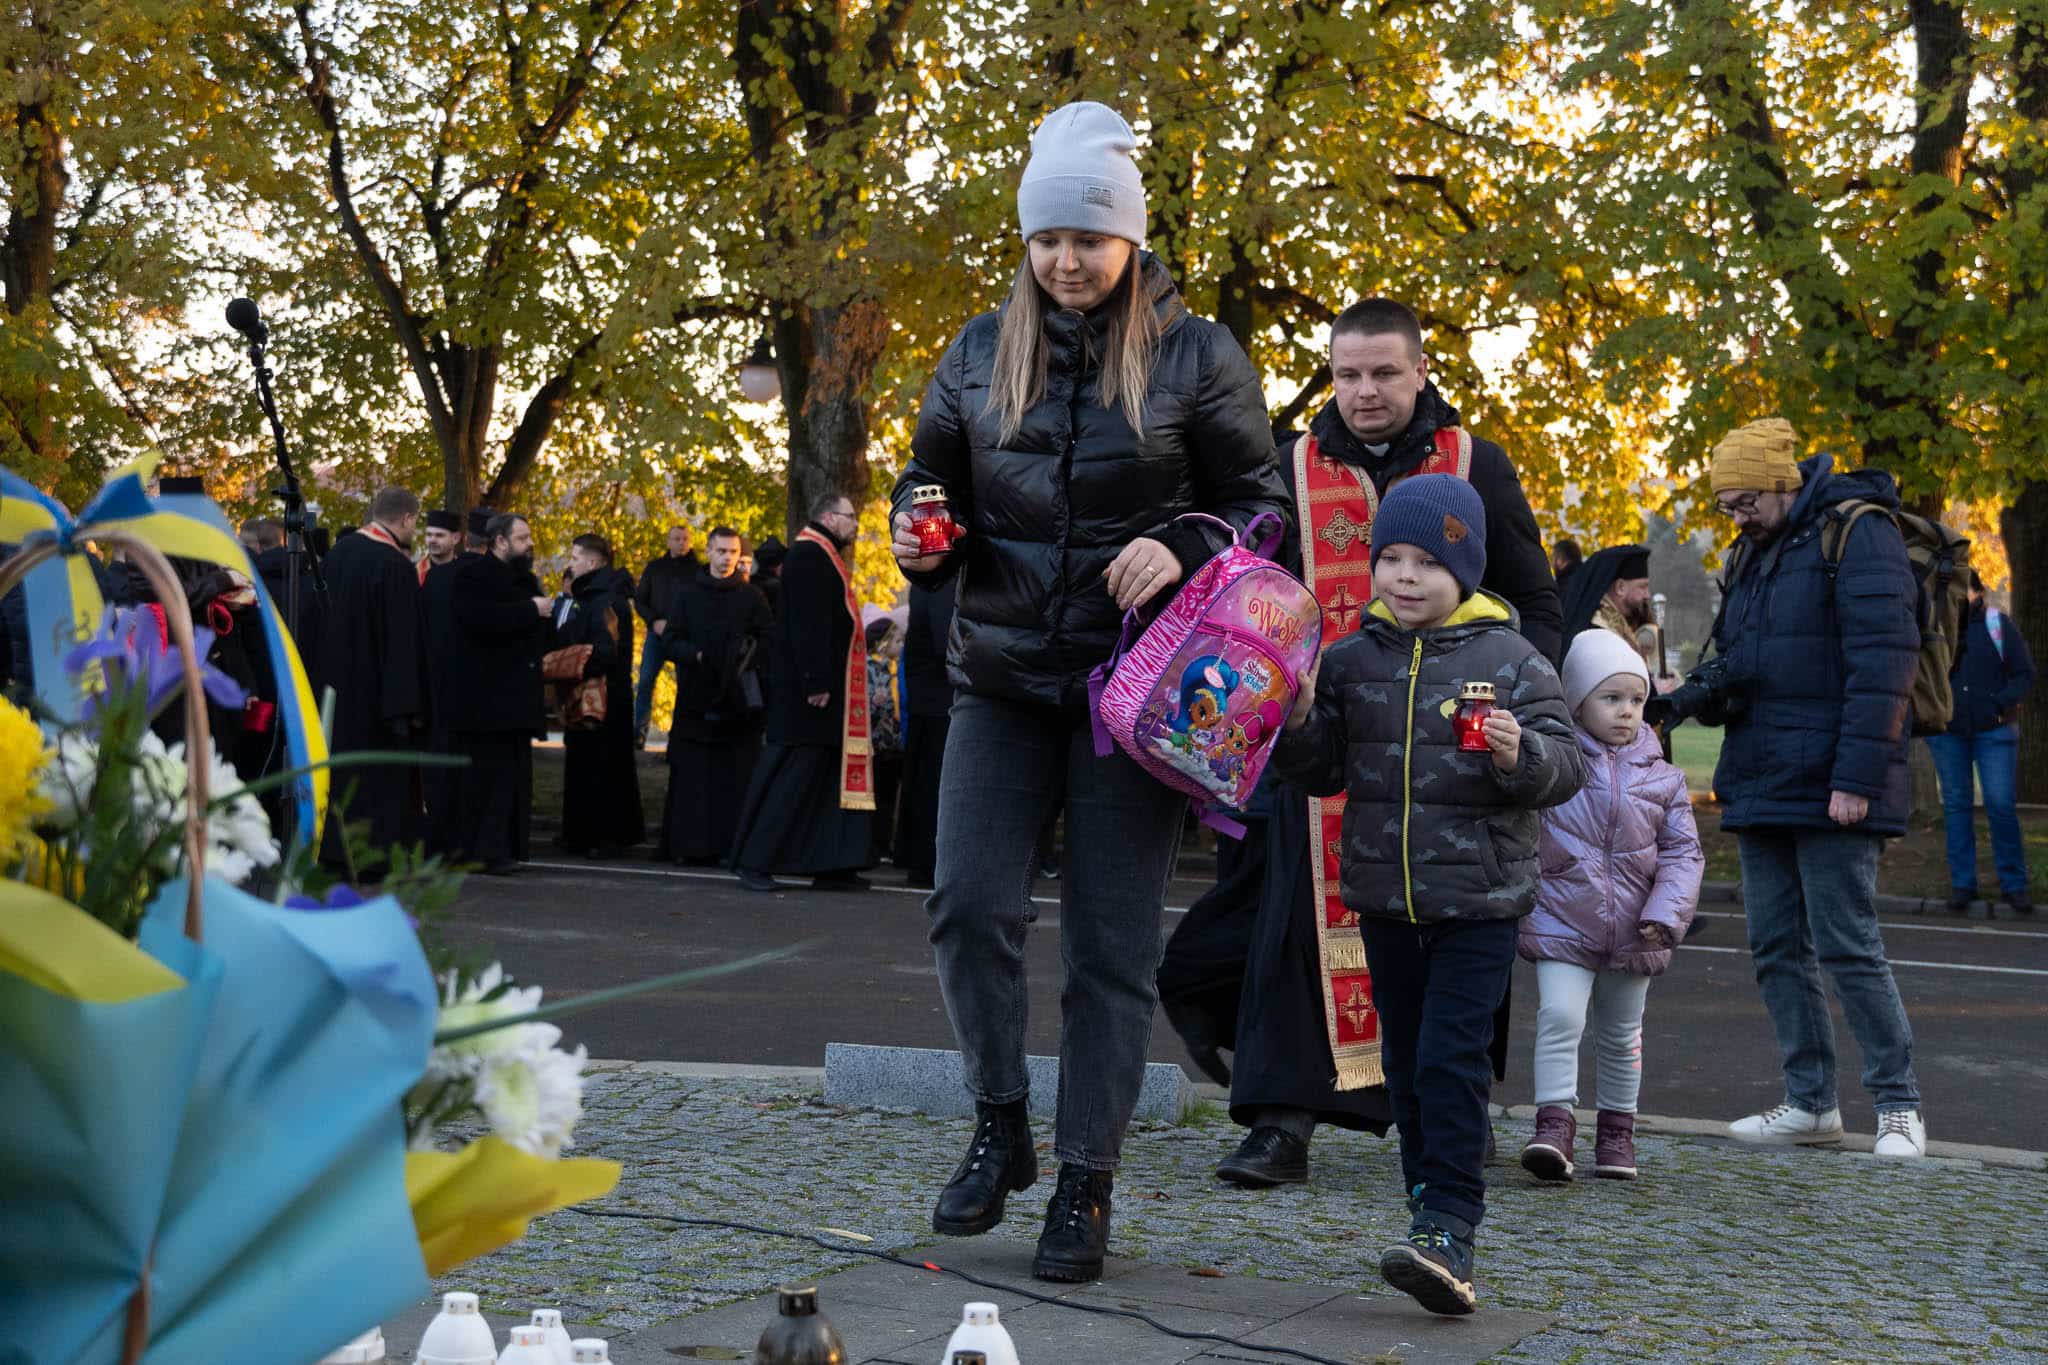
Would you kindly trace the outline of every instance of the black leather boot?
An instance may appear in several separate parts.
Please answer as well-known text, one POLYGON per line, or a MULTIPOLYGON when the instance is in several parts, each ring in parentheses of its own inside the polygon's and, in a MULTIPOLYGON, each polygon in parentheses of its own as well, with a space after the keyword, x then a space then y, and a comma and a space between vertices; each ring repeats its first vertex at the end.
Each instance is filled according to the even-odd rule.
POLYGON ((1038 1176, 1036 1154, 1028 1119, 1027 1100, 1023 1099, 1000 1105, 977 1103, 977 1127, 967 1153, 940 1195, 931 1221, 935 1233, 963 1236, 984 1233, 1002 1220, 1007 1194, 1033 1186, 1038 1176))
POLYGON ((1033 1265, 1033 1276, 1047 1281, 1078 1283, 1100 1279, 1102 1273, 1111 1214, 1113 1180, 1111 1174, 1064 1163, 1059 1170, 1055 1192, 1051 1197, 1033 1265))

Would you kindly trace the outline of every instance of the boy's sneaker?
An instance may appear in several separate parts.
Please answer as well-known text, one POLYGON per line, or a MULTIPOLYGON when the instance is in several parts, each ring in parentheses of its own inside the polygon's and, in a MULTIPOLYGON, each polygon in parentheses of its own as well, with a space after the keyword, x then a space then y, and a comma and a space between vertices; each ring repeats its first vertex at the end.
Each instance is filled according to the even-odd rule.
POLYGON ((1523 1168, 1539 1179, 1554 1182, 1569 1182, 1574 1174, 1573 1154, 1576 1135, 1576 1118, 1569 1109, 1559 1105, 1546 1105, 1538 1108, 1533 1135, 1522 1150, 1520 1159, 1523 1168))
POLYGON ((1918 1109, 1895 1109, 1879 1111, 1876 1143, 1873 1154, 1880 1157, 1917 1158, 1926 1156, 1926 1137, 1924 1124, 1918 1109))
POLYGON ((1841 1140, 1844 1130, 1838 1108, 1831 1108, 1823 1113, 1817 1114, 1789 1103, 1782 1103, 1761 1113, 1732 1122, 1729 1126, 1729 1135, 1737 1141, 1768 1145, 1802 1145, 1835 1143, 1841 1140))
POLYGON ((1598 1111, 1596 1134, 1594 1175, 1599 1178, 1634 1180, 1638 1175, 1633 1141, 1634 1113, 1603 1110, 1598 1111))
POLYGON ((1472 1314, 1477 1301, 1471 1280, 1473 1257, 1471 1226, 1444 1212, 1426 1209, 1417 1213, 1405 1240, 1390 1247, 1381 1255, 1380 1272, 1387 1284, 1408 1294, 1431 1313, 1450 1316, 1472 1314))

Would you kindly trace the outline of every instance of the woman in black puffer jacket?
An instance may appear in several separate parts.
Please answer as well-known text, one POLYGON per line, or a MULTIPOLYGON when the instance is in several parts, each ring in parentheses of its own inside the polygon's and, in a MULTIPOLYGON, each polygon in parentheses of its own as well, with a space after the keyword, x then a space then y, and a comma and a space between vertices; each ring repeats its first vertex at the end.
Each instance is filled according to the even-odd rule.
POLYGON ((564 599, 558 600, 550 649, 590 643, 593 649, 584 677, 606 679, 607 707, 604 721, 594 729, 566 731, 564 737, 564 787, 560 844, 565 851, 594 858, 616 857, 645 838, 644 814, 638 782, 633 719, 633 577, 613 566, 610 543, 600 535, 584 534, 573 540, 570 561, 571 576, 564 599))
POLYGON ((947 664, 957 691, 941 781, 936 888, 928 906, 940 980, 980 1116, 972 1148, 939 1198, 933 1226, 941 1233, 980 1233, 1001 1219, 1005 1197, 1036 1179, 1025 1070, 1025 902, 1038 830, 1050 812, 1065 809, 1067 837, 1062 923, 1066 968, 1056 1149, 1061 1168, 1033 1269, 1041 1278, 1079 1282, 1099 1276, 1108 1230, 1110 1179, 1141 1084, 1154 1007, 1163 902, 1187 803, 1120 754, 1095 756, 1087 704, 1087 674, 1113 652, 1125 610, 1154 604, 1227 544, 1220 526, 1176 518, 1200 511, 1242 528, 1265 511, 1287 516, 1287 498, 1256 373, 1227 330, 1188 313, 1162 263, 1141 249, 1146 212, 1130 128, 1107 107, 1083 102, 1053 112, 1036 134, 1017 202, 1028 254, 1005 306, 968 324, 943 358, 922 406, 910 464, 895 487, 894 551, 911 581, 931 587, 958 573, 958 602, 947 664), (947 555, 922 556, 907 513, 913 488, 941 484, 967 536, 947 555))

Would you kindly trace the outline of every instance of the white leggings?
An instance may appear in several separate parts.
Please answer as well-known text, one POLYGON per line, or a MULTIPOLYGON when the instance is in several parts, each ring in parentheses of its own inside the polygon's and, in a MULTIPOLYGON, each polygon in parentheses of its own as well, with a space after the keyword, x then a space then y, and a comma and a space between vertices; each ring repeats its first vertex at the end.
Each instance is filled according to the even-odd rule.
POLYGON ((1586 1027, 1590 1000, 1596 1052, 1597 1108, 1633 1114, 1637 1109, 1641 1080, 1641 1029, 1650 977, 1610 971, 1596 972, 1565 962, 1545 960, 1535 964, 1539 990, 1539 1002, 1534 1060, 1534 1097, 1537 1105, 1577 1106, 1578 1048, 1586 1027))

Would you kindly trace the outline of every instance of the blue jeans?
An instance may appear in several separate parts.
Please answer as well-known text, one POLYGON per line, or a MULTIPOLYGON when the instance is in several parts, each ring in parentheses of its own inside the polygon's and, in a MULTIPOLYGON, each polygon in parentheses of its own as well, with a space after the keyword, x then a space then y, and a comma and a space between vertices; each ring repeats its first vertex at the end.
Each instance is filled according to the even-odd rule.
POLYGON ((1973 769, 1984 798, 2000 890, 2009 898, 2023 898, 2027 895, 2029 876, 2016 808, 2017 727, 2005 725, 1971 735, 1940 734, 1928 737, 1942 792, 1947 858, 1952 888, 1974 892, 1978 884, 1974 818, 1973 769))
POLYGON ((978 1101, 1003 1104, 1028 1095, 1025 1038, 1028 1003, 1025 963, 1029 881, 1047 814, 1065 808, 1067 836, 1060 925, 1064 974, 1056 1148, 1060 1162, 1114 1171, 1143 1080, 1156 1002, 1155 978, 1163 950, 1163 906, 1188 800, 1149 777, 1121 752, 1097 758, 1087 715, 969 694, 955 701, 941 775, 935 889, 926 903, 940 986, 963 1057, 968 1087, 978 1101))
POLYGON ((1876 872, 1881 836, 1849 830, 1785 829, 1741 832, 1738 837, 1744 901, 1754 972, 1783 1055, 1786 1101, 1818 1114, 1837 1106, 1836 1065, 1832 1023, 1820 977, 1825 968, 1864 1058, 1863 1083, 1878 1110, 1917 1108, 1920 1098, 1912 1066, 1912 1033, 1884 951, 1874 905, 1876 872))
POLYGON ((644 733, 650 724, 652 703, 657 682, 668 661, 662 647, 663 637, 654 634, 649 626, 643 635, 634 701, 635 735, 644 733))
POLYGON ((1420 1204, 1477 1226, 1484 1211, 1484 1166, 1492 1069, 1489 1053, 1495 1014, 1508 989, 1516 953, 1517 920, 1452 920, 1418 926, 1405 921, 1361 916, 1360 926, 1379 1020, 1386 1087, 1400 1139, 1404 1194, 1419 1192, 1420 1204))

